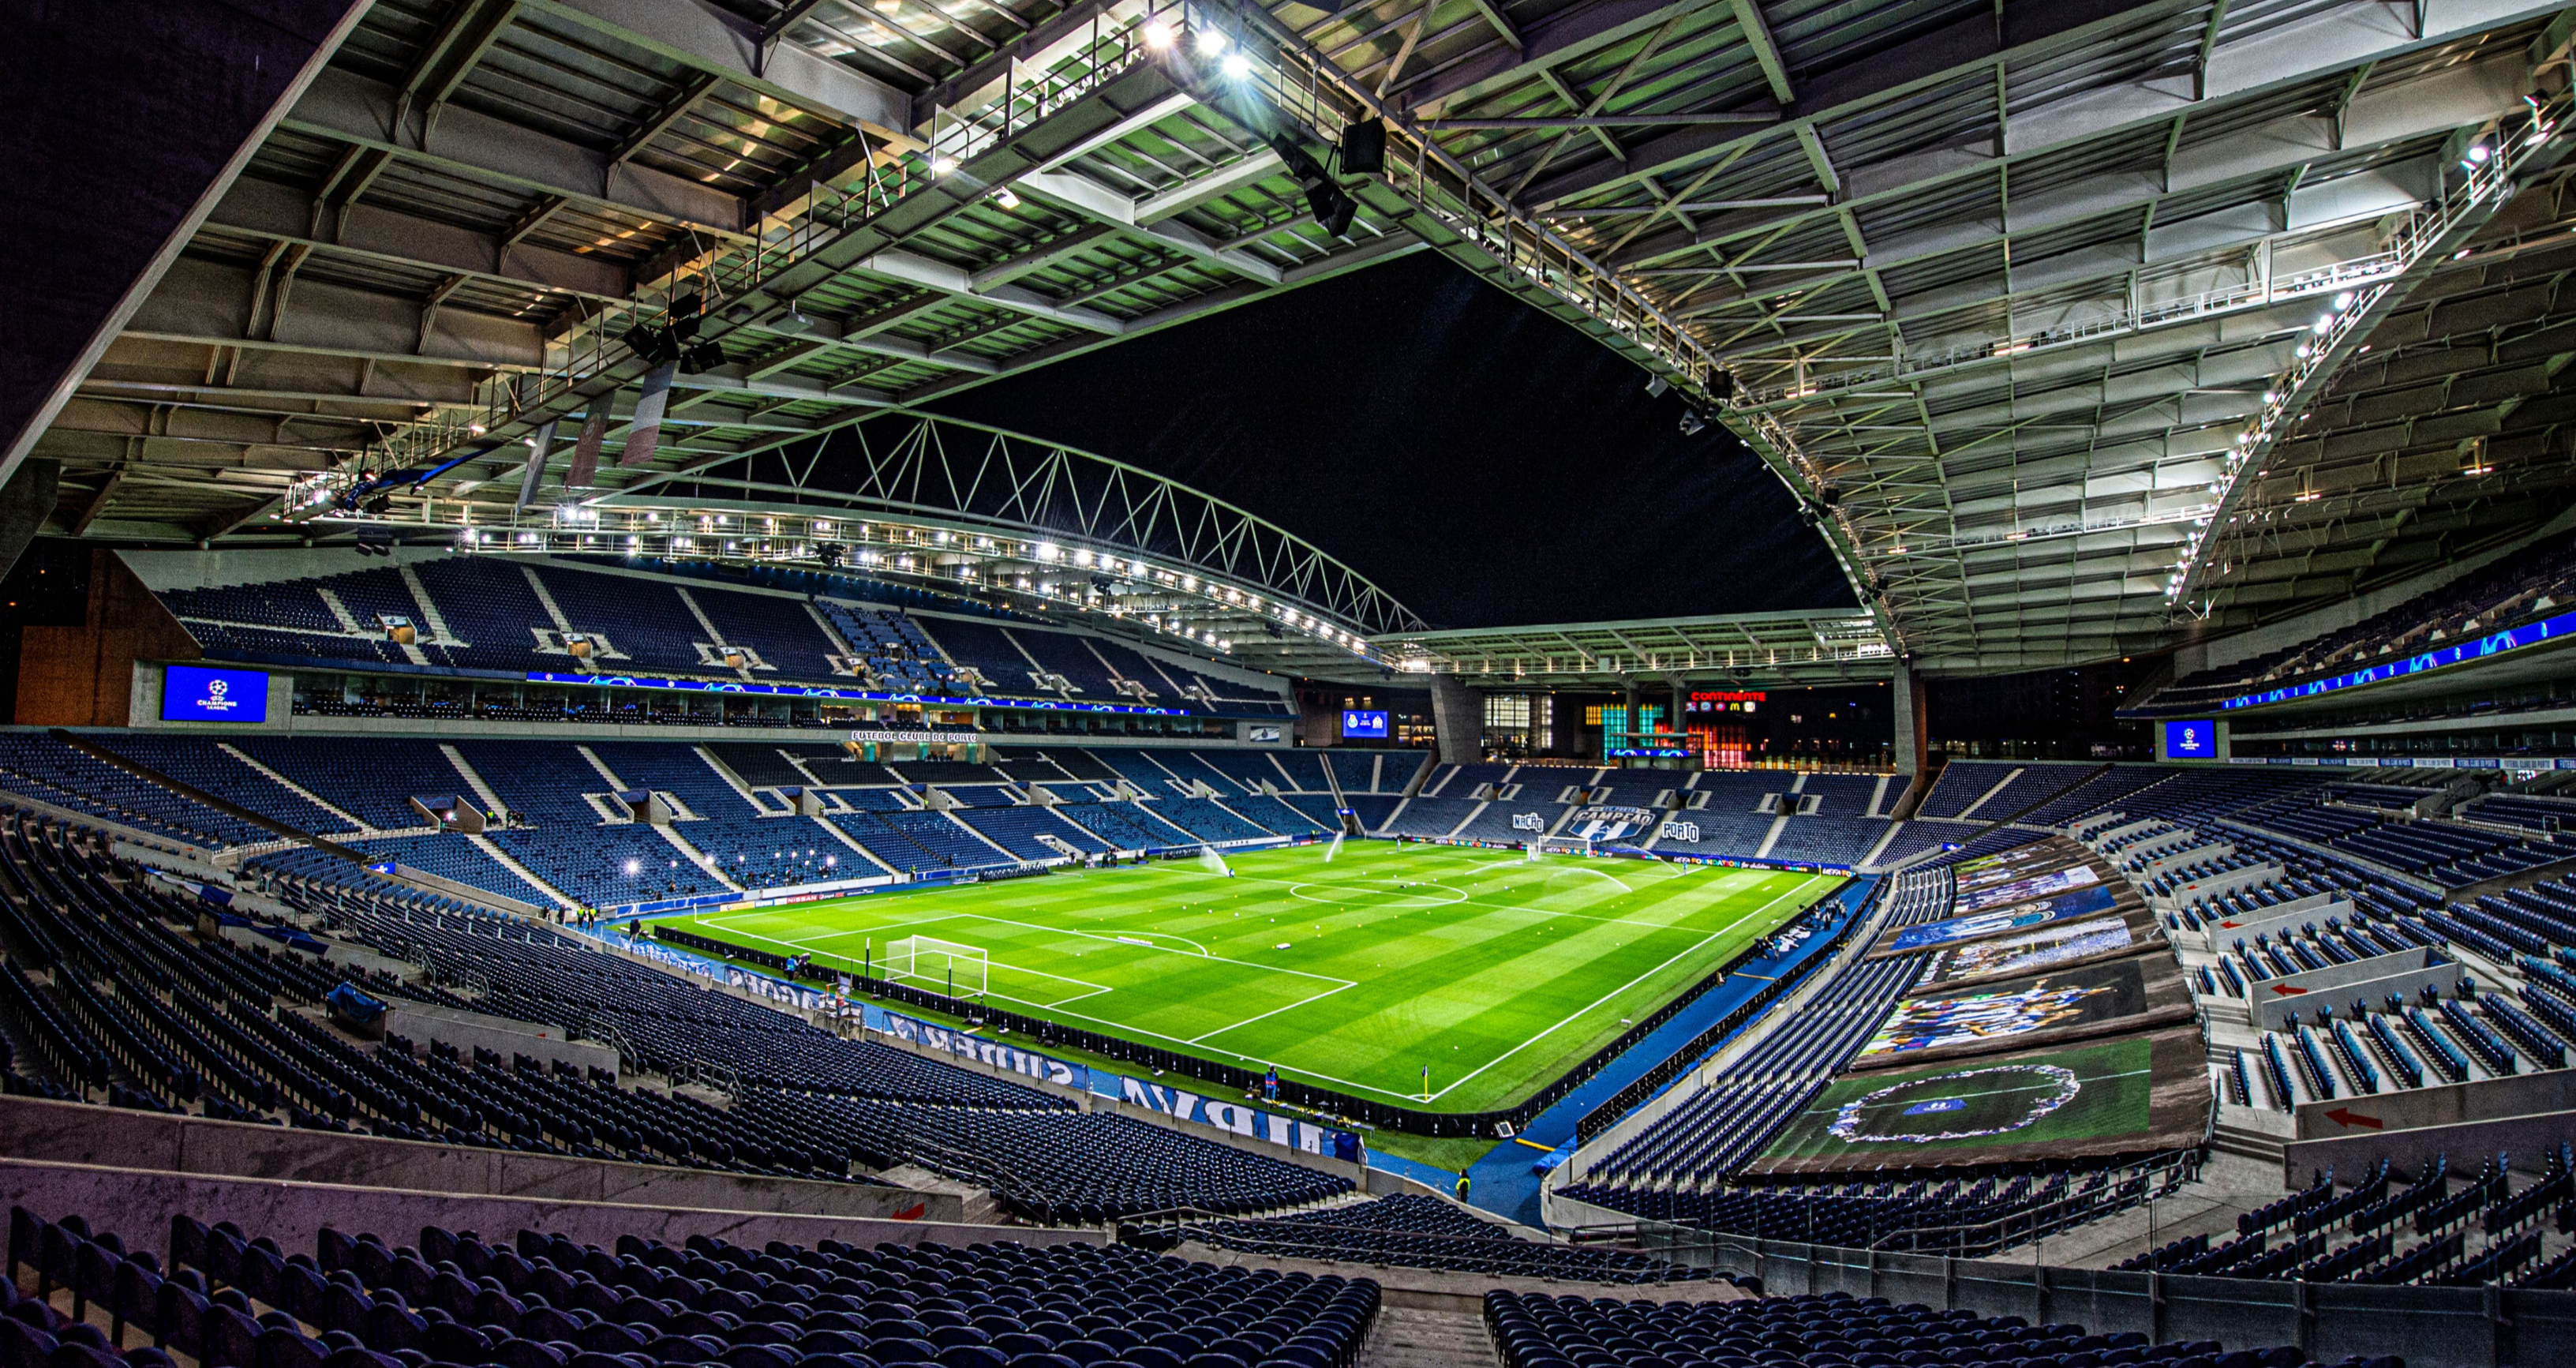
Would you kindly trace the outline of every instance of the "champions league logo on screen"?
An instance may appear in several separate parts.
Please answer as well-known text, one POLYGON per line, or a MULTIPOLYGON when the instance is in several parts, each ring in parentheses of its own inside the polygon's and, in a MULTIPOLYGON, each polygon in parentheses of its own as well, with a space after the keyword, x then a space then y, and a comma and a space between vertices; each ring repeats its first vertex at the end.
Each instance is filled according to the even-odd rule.
POLYGON ((2204 759, 2216 757, 2215 723, 2207 720, 2190 720, 2165 723, 2168 757, 2176 759, 2204 759))
POLYGON ((165 670, 162 715, 164 721, 204 721, 254 723, 266 721, 268 675, 258 671, 232 670, 173 664, 165 670))

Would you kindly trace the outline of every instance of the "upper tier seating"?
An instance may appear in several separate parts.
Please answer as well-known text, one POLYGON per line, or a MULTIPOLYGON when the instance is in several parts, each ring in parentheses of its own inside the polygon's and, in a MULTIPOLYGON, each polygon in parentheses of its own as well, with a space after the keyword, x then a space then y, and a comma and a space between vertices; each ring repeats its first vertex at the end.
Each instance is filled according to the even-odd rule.
POLYGON ((831 658, 838 653, 805 601, 795 598, 692 585, 680 590, 718 631, 725 645, 748 648, 765 668, 756 677, 789 680, 832 680, 836 675, 831 658))
POLYGON ((1079 636, 1016 625, 1003 633, 1036 663, 1037 668, 1069 681, 1071 697, 1094 702, 1134 701, 1133 696, 1120 691, 1107 664, 1079 636))
POLYGON ((1026 697, 1064 697, 1061 691, 1039 685, 1032 677, 1037 668, 1001 625, 946 617, 933 620, 918 620, 951 661, 980 673, 990 690, 1003 695, 1026 697))
MULTIPOLYGON (((507 556, 448 555, 301 579, 163 591, 158 597, 215 656, 445 667, 505 674, 530 672, 666 674, 848 685, 854 681, 901 694, 956 695, 966 691, 960 666, 976 671, 994 696, 1148 706, 1200 714, 1279 716, 1291 711, 1274 686, 1152 660, 1130 647, 1077 631, 949 617, 925 618, 874 605, 710 584, 707 577, 678 577, 507 556), (406 619, 417 636, 408 646, 390 639, 387 617, 406 619), (588 660, 573 655, 567 633, 595 638, 588 660), (738 665, 727 660, 729 647, 748 654, 738 665), (1035 678, 1041 673, 1063 680, 1070 690, 1035 678)), ((314 711, 367 716, 363 705, 320 699, 314 711)), ((531 708, 530 716, 588 716, 581 708, 531 708)))
POLYGON ((680 587, 670 582, 639 577, 572 570, 561 567, 528 565, 526 569, 544 586, 572 631, 604 635, 613 650, 604 663, 623 672, 702 672, 723 670, 720 658, 710 659, 700 647, 712 647, 707 631, 688 610, 680 587))
POLYGON ((2576 594, 2576 533, 2563 533, 2537 543, 2354 624, 2258 656, 2185 674, 2144 703, 2154 713, 2188 712, 2212 707, 2228 699, 2359 669, 2555 614, 2576 594))
POLYGON ((907 614, 819 598, 815 605, 854 653, 860 657, 876 687, 902 693, 947 691, 953 687, 953 670, 935 646, 907 614))

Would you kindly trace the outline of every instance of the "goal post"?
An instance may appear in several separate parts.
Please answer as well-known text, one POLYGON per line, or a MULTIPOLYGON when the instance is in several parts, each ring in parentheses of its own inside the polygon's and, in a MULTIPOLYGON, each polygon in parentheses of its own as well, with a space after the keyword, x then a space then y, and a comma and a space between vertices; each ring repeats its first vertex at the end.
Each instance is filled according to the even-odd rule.
POLYGON ((886 979, 939 990, 955 996, 984 996, 988 988, 989 959, 984 949, 925 936, 909 936, 889 942, 884 960, 886 979))

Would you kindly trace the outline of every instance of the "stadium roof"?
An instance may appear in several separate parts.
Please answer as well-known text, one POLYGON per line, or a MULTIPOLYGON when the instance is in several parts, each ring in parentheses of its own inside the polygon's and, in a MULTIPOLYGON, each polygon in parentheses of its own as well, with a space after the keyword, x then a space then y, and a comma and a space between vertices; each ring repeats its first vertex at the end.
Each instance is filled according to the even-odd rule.
POLYGON ((1478 686, 1545 688, 1619 685, 1632 680, 1720 683, 1770 687, 1833 684, 1887 678, 1893 654, 1870 615, 1848 610, 1753 613, 1724 616, 1389 634, 1376 643, 1407 672, 1455 674, 1478 686))
MULTIPOLYGON (((149 541, 255 538, 347 500, 404 526, 510 525, 524 438, 552 420, 606 412, 597 495, 675 486, 836 428, 1427 246, 1714 405, 1805 498, 1895 649, 1932 668, 2008 668, 2101 658, 2316 602, 2537 523, 2565 500, 2570 450, 2557 422, 2565 231, 2557 172, 2570 20, 2554 6, 2485 1, 2189 0, 2142 4, 1977 0, 1433 0, 1325 10, 1083 0, 1050 16, 1018 0, 382 0, 265 141, 38 448, 66 461, 62 531, 149 541), (694 295, 708 306, 656 443, 627 441, 647 361, 624 339, 694 295), (1340 179, 1355 203, 1339 236, 1315 167, 1354 119, 1389 114, 1386 174, 1340 179)), ((550 484, 571 458, 570 425, 550 453, 550 484)))

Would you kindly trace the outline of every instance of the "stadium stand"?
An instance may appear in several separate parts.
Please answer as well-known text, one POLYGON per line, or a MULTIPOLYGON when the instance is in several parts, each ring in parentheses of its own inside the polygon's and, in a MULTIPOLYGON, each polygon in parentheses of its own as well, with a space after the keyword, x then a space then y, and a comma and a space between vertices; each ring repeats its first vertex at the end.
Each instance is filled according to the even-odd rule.
MULTIPOLYGON (((215 657, 463 669, 495 673, 608 671, 843 685, 853 681, 901 693, 958 693, 969 669, 994 696, 1159 707, 1195 715, 1280 716, 1289 706, 1260 685, 1152 659, 1129 647, 1076 632, 910 613, 869 604, 708 584, 705 576, 667 576, 553 561, 448 556, 297 579, 163 590, 160 601, 215 657), (413 642, 392 639, 395 618, 413 629, 413 642), (588 656, 575 654, 571 637, 592 638, 588 656)), ((652 721, 651 711, 631 703, 612 715, 583 703, 515 710, 478 703, 476 714, 494 718, 652 721)), ((434 714, 332 699, 306 705, 316 713, 345 716, 434 714)))
POLYGON ((1681 1267, 1624 1250, 1579 1248, 1524 1240, 1436 1198, 1400 1194, 1306 1214, 1182 1225, 1149 1242, 1171 1247, 1188 1240, 1219 1248, 1281 1257, 1452 1270, 1483 1275, 1527 1277, 1612 1284, 1695 1280, 1720 1276, 1713 1270, 1681 1267))
MULTIPOLYGON (((1557 1363, 1578 1364, 1605 1345, 1621 1346, 1636 1357, 1671 1361, 1772 1352, 1795 1356, 1830 1354, 1920 1355, 1925 1362, 1947 1353, 1993 1355, 1989 1360, 2073 1366, 2081 1355, 2103 1363, 2167 1364, 2216 1359, 2219 1341, 2151 1343, 2138 1331, 2086 1336, 2079 1324, 2032 1325, 2019 1316, 1982 1317, 1966 1309, 1940 1313, 1918 1305, 1892 1305, 1883 1297, 1856 1299, 1846 1292, 1751 1301, 1684 1304, 1536 1294, 1497 1289, 1485 1295, 1486 1322, 1507 1368, 1546 1368, 1557 1363)), ((2240 1351, 2248 1364, 2297 1368, 2308 1356, 2293 1345, 2240 1351)), ((2402 1368, 2400 1361, 2369 1360, 2353 1368, 2402 1368)))
POLYGON ((1008 631, 997 625, 960 619, 943 618, 916 623, 926 628, 949 660, 980 675, 986 685, 1000 694, 1025 697, 1044 696, 1064 697, 1063 691, 1041 685, 1033 677, 1039 669, 1008 631))
POLYGON ((900 692, 933 691, 949 687, 953 680, 949 664, 935 645, 907 615, 824 598, 814 601, 826 620, 856 656, 870 684, 900 692))
POLYGON ((288 1254, 269 1235, 178 1213, 171 1220, 166 1264, 133 1239, 72 1213, 55 1222, 13 1209, 6 1334, 12 1351, 90 1364, 167 1368, 171 1350, 208 1364, 447 1361, 514 1363, 694 1354, 737 1368, 811 1362, 818 1368, 1042 1362, 1183 1362, 1176 1350, 1309 1368, 1351 1368, 1381 1308, 1375 1280, 1226 1268, 1093 1243, 853 1246, 827 1239, 810 1248, 775 1241, 757 1251, 698 1234, 680 1248, 623 1234, 609 1248, 525 1229, 510 1243, 427 1225, 412 1246, 322 1227, 311 1251, 288 1254), (152 1343, 126 1349, 81 1318, 84 1299, 116 1310, 116 1338, 132 1327, 152 1343), (36 1276, 32 1292, 16 1288, 21 1267, 36 1276), (61 1311, 46 1304, 59 1286, 70 1299, 61 1311))
POLYGON ((2360 668, 2389 657, 2401 656, 2464 636, 2493 633, 2553 614, 2576 595, 2576 533, 2563 533, 2530 546, 2354 624, 2227 665, 2203 669, 2181 677, 2139 705, 2140 710, 2164 715, 2206 709, 2236 695, 2283 687, 2360 668))

